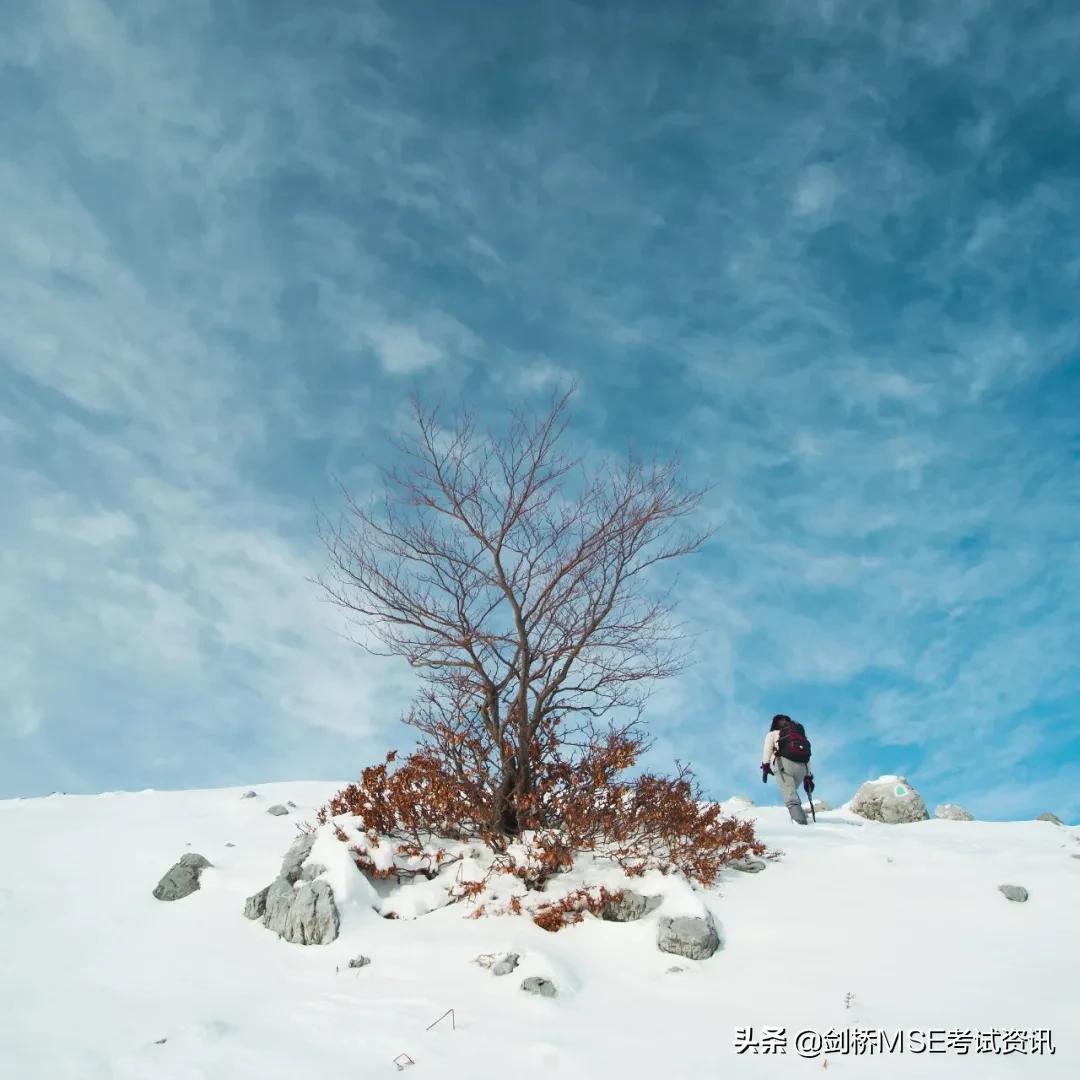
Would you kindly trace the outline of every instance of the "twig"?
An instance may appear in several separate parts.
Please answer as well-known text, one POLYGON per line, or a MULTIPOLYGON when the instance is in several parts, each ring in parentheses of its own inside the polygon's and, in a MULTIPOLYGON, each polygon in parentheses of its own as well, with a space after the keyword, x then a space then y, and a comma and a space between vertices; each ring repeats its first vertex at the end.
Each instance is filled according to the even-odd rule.
POLYGON ((448 1016, 451 1018, 452 1026, 452 1030, 456 1030, 456 1021, 453 1008, 452 1007, 424 1030, 429 1031, 435 1026, 448 1016))

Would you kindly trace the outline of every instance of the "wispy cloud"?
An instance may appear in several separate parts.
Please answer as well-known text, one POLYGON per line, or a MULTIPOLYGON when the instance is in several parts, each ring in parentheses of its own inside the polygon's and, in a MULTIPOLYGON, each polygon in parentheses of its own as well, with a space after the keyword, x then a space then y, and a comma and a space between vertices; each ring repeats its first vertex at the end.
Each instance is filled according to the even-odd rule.
POLYGON ((48 0, 0 37, 6 124, 0 219, 0 435, 8 513, 0 523, 0 600, 19 630, 0 667, 8 713, 0 788, 237 781, 251 770, 336 772, 342 744, 359 760, 399 736, 392 725, 411 687, 409 672, 346 647, 307 579, 320 568, 310 503, 334 506, 333 475, 369 493, 410 390, 469 403, 487 417, 577 383, 573 438, 592 461, 623 449, 679 451, 692 480, 713 486, 705 509, 719 536, 678 585, 699 662, 653 702, 661 753, 696 758, 719 795, 743 786, 759 744, 759 720, 778 707, 803 714, 817 732, 822 772, 849 786, 866 771, 918 771, 946 799, 981 768, 994 786, 998 759, 1024 773, 1044 756, 1040 719, 1057 724, 1080 697, 1069 657, 1077 652, 1076 290, 1080 277, 1073 209, 1080 191, 1066 147, 1080 120, 1071 49, 1080 20, 1054 6, 774 4, 756 11, 675 4, 622 14, 558 3, 525 13, 497 7, 468 30, 439 9, 317 3, 288 14, 260 6, 48 0))

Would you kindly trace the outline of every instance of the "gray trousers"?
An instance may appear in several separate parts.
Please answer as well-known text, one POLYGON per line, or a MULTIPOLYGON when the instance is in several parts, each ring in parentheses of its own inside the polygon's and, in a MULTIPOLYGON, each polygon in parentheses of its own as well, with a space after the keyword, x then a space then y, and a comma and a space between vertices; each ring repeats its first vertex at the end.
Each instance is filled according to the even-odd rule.
POLYGON ((778 756, 775 762, 776 780, 784 799, 785 804, 793 821, 800 824, 808 824, 801 802, 800 789, 808 770, 807 765, 778 756))

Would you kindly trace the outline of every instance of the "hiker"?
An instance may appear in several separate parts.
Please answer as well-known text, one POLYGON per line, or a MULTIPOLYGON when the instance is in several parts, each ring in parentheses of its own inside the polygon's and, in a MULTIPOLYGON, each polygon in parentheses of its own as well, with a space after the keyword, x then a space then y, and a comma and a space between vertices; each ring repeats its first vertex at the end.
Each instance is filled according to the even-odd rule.
POLYGON ((799 789, 801 783, 811 799, 814 786, 812 773, 809 767, 811 748, 803 726, 784 714, 777 714, 765 739, 762 756, 762 782, 767 783, 768 775, 775 775, 790 815, 794 822, 804 825, 808 822, 802 807, 799 789))

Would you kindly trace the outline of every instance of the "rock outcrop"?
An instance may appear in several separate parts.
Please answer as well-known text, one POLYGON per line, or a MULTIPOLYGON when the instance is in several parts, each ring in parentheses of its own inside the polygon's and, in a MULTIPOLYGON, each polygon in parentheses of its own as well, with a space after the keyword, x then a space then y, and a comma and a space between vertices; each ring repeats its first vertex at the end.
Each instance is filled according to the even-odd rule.
POLYGON ((244 914, 249 919, 260 919, 266 927, 291 943, 307 945, 329 943, 337 938, 340 925, 340 918, 330 884, 318 876, 326 870, 320 864, 304 865, 311 852, 314 842, 314 833, 297 838, 286 853, 278 877, 270 885, 246 900, 244 914))

